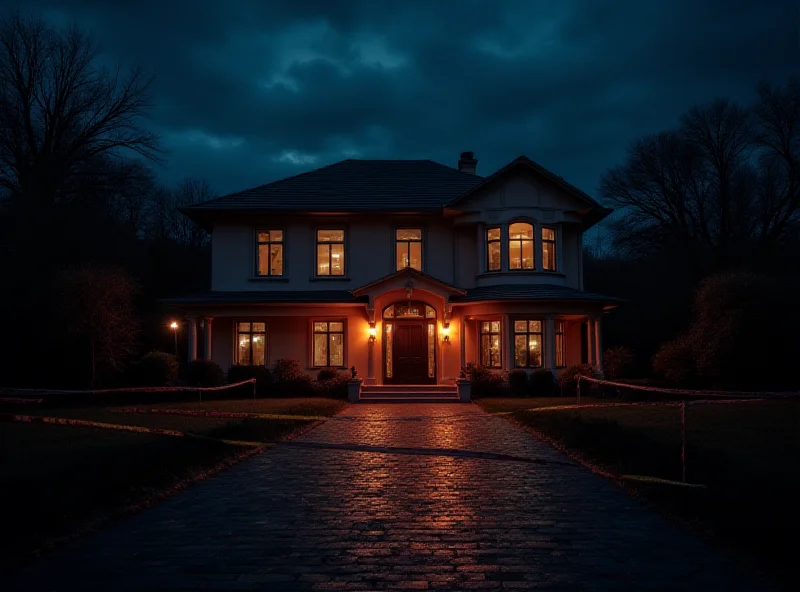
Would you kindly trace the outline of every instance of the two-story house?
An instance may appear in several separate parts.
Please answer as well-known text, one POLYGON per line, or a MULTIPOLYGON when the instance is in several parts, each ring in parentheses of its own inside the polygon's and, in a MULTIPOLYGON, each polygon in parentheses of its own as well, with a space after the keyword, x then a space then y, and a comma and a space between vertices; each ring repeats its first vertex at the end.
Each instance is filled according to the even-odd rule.
POLYGON ((584 193, 522 155, 487 178, 477 175, 473 153, 464 152, 455 169, 429 160, 346 160, 316 170, 185 208, 182 212, 212 233, 212 290, 169 300, 188 317, 189 359, 197 357, 198 323, 203 327, 203 357, 217 361, 225 370, 233 364, 270 365, 282 357, 298 360, 313 376, 320 368, 355 368, 368 384, 450 384, 468 362, 499 370, 548 368, 554 371, 580 362, 601 366, 601 320, 603 311, 615 306, 615 299, 583 291, 582 240, 584 232, 611 212, 584 193))

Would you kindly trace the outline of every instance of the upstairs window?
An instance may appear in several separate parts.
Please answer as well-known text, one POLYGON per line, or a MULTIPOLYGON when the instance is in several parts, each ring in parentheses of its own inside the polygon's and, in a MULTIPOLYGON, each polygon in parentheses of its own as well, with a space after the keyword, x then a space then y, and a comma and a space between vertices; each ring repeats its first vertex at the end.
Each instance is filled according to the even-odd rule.
POLYGON ((256 272, 258 276, 279 276, 283 275, 283 260, 284 256, 283 237, 283 232, 280 230, 257 230, 257 261, 256 272))
POLYGON ((544 270, 552 271, 556 271, 556 234, 554 229, 550 228, 542 228, 542 265, 544 270))
POLYGON ((422 271, 422 230, 418 228, 414 229, 396 229, 396 269, 399 270, 409 267, 422 271))
POLYGON ((534 269, 534 236, 533 225, 522 222, 517 222, 509 225, 509 269, 514 270, 523 270, 534 269))
POLYGON ((539 320, 516 320, 514 323, 515 366, 519 368, 538 368, 542 367, 543 358, 542 353, 542 322, 539 320))
POLYGON ((266 365, 266 324, 263 322, 238 322, 236 326, 237 328, 237 364, 243 365, 262 366, 266 365))
POLYGON ((501 231, 499 227, 487 229, 486 233, 487 255, 487 271, 499 271, 501 268, 501 231))
POLYGON ((344 234, 344 230, 340 229, 338 230, 318 230, 316 239, 317 273, 318 276, 344 276, 345 265, 344 234))
POLYGON ((315 321, 313 324, 313 365, 316 367, 344 367, 344 321, 315 321))
POLYGON ((499 368, 502 366, 501 355, 501 323, 498 319, 494 321, 482 321, 480 330, 481 340, 480 345, 481 359, 481 363, 484 367, 493 368, 499 368))

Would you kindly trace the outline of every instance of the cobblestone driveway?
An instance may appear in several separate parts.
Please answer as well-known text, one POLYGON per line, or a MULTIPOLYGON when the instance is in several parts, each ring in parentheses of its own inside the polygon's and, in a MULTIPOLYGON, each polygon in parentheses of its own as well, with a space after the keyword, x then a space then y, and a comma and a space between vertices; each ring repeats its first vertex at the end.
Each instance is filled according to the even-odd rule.
POLYGON ((354 405, 309 433, 196 486, 161 505, 119 522, 98 535, 78 541, 31 567, 6 589, 87 590, 296 590, 449 589, 667 590, 684 589, 766 590, 766 586, 702 542, 681 531, 602 478, 570 463, 568 459, 504 420, 487 415, 474 405, 354 405))

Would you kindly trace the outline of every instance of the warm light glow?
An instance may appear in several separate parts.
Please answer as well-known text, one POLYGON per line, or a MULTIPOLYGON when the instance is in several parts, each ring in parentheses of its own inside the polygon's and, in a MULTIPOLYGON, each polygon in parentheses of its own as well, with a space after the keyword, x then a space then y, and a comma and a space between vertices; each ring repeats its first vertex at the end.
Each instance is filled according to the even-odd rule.
POLYGON ((176 330, 178 327, 178 323, 174 321, 172 323, 171 321, 170 325, 169 325, 171 329, 176 330))
POLYGON ((376 329, 374 326, 370 326, 368 332, 369 332, 369 336, 373 338, 376 337, 376 333, 377 333, 376 329))
POLYGON ((442 325, 441 333, 443 337, 443 342, 448 343, 449 343, 450 340, 449 335, 449 323, 442 325))

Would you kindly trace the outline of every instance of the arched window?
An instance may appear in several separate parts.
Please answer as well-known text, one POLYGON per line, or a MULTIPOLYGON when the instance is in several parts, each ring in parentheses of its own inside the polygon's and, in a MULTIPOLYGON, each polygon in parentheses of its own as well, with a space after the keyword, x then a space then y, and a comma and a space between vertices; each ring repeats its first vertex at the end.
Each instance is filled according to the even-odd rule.
POLYGON ((534 229, 532 224, 525 222, 514 222, 509 225, 509 270, 521 270, 534 269, 534 229))

